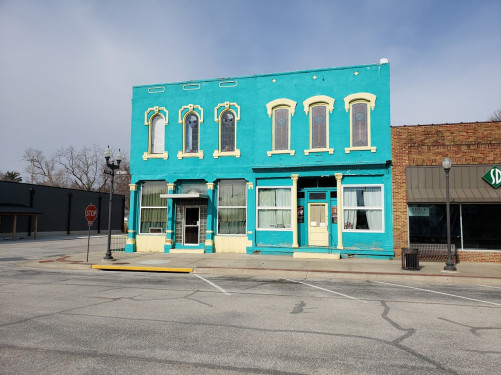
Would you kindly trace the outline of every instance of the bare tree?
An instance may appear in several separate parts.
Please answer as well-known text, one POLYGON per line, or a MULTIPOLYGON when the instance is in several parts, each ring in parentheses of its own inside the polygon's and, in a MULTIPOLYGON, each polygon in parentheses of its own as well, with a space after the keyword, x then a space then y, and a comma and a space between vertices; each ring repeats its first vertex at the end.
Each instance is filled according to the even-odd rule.
POLYGON ((85 146, 80 150, 76 150, 72 145, 65 148, 61 148, 56 154, 57 162, 61 168, 67 175, 70 181, 70 187, 90 191, 102 191, 106 181, 103 176, 104 160, 102 149, 96 145, 90 147, 85 146))
POLYGON ((489 118, 489 121, 501 121, 501 109, 497 109, 489 118))
POLYGON ((51 157, 47 158, 41 150, 33 148, 28 148, 24 154, 23 159, 29 163, 25 170, 30 175, 30 183, 34 183, 51 186, 64 187, 67 185, 67 180, 64 174, 58 169, 57 160, 55 157, 51 157))

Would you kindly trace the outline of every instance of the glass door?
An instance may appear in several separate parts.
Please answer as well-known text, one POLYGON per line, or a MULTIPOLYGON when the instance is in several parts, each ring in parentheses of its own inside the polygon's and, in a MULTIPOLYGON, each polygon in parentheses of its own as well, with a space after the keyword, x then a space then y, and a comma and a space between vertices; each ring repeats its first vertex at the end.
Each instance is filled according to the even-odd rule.
POLYGON ((200 215, 200 207, 185 207, 184 218, 184 245, 199 245, 199 237, 200 215))

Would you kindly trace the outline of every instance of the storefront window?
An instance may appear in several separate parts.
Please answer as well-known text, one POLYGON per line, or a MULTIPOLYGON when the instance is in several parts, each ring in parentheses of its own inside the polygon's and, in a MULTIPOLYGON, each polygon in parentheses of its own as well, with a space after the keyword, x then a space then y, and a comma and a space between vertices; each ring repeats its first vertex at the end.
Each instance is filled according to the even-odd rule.
POLYGON ((291 229, 291 214, 292 210, 291 201, 291 188, 258 188, 258 203, 257 207, 258 229, 291 229))
POLYGON ((343 188, 343 199, 344 209, 343 214, 345 230, 378 231, 383 231, 383 199, 381 186, 357 186, 349 187, 347 186, 343 188))
POLYGON ((165 233, 166 229, 167 215, 167 199, 160 198, 160 194, 164 194, 167 193, 167 183, 164 181, 151 181, 142 183, 141 192, 140 226, 140 233, 165 233))
MULTIPOLYGON (((501 209, 501 204, 450 204, 451 232, 451 242, 456 248, 475 249, 499 249, 501 245, 501 233, 499 226, 498 214, 501 209)), ((409 222, 409 229, 410 243, 447 243, 447 237, 446 204, 410 204, 408 208, 409 222)))
POLYGON ((218 186, 219 197, 218 198, 218 234, 246 234, 246 192, 247 186, 246 181, 239 180, 237 181, 221 181, 218 186))
MULTIPOLYGON (((447 243, 446 204, 415 204, 409 206, 408 210, 409 216, 409 229, 410 243, 447 243)), ((460 233, 460 217, 459 204, 450 204, 451 212, 451 241, 457 248, 461 248, 460 233)))

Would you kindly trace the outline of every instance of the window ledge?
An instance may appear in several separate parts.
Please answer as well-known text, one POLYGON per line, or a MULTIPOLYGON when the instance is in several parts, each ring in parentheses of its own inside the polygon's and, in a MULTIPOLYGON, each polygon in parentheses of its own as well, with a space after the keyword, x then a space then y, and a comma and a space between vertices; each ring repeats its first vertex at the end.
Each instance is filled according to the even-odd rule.
POLYGON ((278 154, 288 154, 292 156, 296 155, 295 154, 295 150, 278 150, 276 151, 267 151, 267 155, 270 157, 271 155, 278 154))
POLYGON ((369 150, 373 153, 377 152, 376 151, 376 147, 373 147, 369 146, 367 147, 353 147, 345 148, 345 153, 348 154, 352 151, 369 151, 369 150))
POLYGON ((329 154, 333 154, 334 152, 334 148, 315 148, 317 149, 312 149, 304 150, 304 154, 307 155, 311 154, 309 153, 313 153, 328 152, 329 154))
POLYGON ((233 156, 239 158, 241 155, 239 148, 234 151, 224 152, 223 151, 215 150, 213 154, 214 159, 215 158, 227 156, 233 156))
POLYGON ((162 159, 167 160, 168 158, 168 152, 161 153, 155 154, 153 154, 146 152, 142 155, 143 160, 154 159, 162 159))
POLYGON ((188 158, 197 158, 202 159, 204 158, 204 154, 202 150, 198 151, 200 152, 194 153, 184 153, 181 151, 180 150, 177 154, 177 158, 179 159, 188 158))

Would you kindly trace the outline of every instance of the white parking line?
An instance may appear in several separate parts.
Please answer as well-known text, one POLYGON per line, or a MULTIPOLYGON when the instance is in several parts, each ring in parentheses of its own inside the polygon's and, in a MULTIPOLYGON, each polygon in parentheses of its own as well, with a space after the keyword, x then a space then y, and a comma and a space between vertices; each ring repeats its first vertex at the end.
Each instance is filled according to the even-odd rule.
POLYGON ((282 279, 287 280, 293 282, 302 284, 308 286, 325 291, 331 293, 345 297, 351 299, 359 301, 364 303, 368 303, 367 301, 361 300, 357 298, 344 294, 327 289, 317 286, 303 282, 289 279, 285 278, 282 279))
POLYGON ((501 287, 493 286, 489 285, 485 285, 479 284, 479 286, 490 288, 501 289, 501 287))
POLYGON ((208 280, 201 276, 197 274, 194 275, 196 276, 202 280, 206 282, 223 293, 227 295, 232 295, 229 293, 225 290, 219 286, 209 280, 208 280))
POLYGON ((440 292, 426 289, 414 287, 403 285, 378 281, 374 281, 372 282, 377 283, 395 286, 412 289, 417 290, 424 291, 432 293, 444 295, 452 297, 474 301, 499 306, 501 306, 501 304, 482 300, 466 297, 452 294, 448 293, 440 292))

